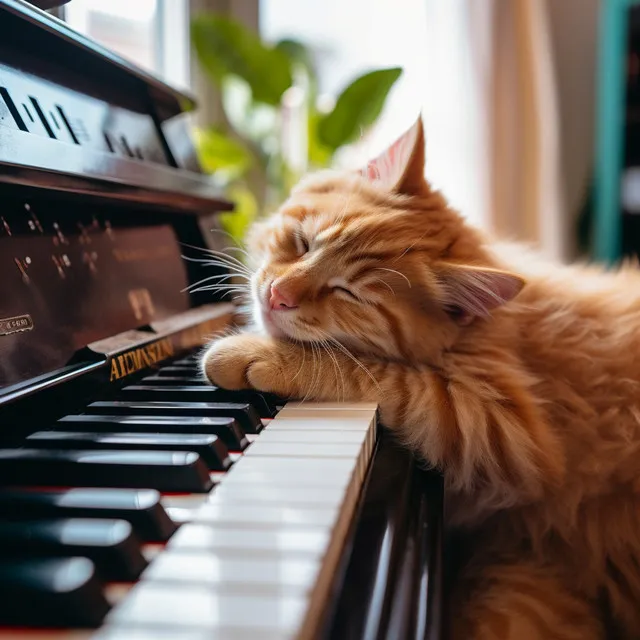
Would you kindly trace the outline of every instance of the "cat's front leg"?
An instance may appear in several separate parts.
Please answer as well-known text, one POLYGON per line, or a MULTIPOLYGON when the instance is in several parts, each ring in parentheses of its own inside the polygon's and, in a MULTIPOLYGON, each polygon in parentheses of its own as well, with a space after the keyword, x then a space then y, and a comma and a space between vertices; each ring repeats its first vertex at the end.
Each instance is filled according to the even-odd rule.
POLYGON ((341 352, 329 352, 316 345, 303 345, 247 333, 224 338, 214 342, 204 355, 203 366, 205 374, 213 384, 228 389, 240 389, 251 388, 289 398, 305 398, 323 401, 352 401, 361 400, 374 401, 378 399, 373 383, 356 365, 341 352))
POLYGON ((210 345, 203 358, 203 370, 208 379, 215 385, 231 390, 253 388, 263 391, 268 391, 287 396, 292 392, 291 385, 286 384, 289 368, 295 366, 296 357, 294 345, 265 336, 244 333, 217 340, 210 345))

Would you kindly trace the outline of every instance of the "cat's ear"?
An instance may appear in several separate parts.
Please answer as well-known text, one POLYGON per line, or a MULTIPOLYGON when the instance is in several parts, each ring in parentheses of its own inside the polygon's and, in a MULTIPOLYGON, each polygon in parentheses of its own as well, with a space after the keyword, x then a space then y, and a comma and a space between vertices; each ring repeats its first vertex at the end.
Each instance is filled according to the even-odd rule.
POLYGON ((361 174, 369 180, 387 190, 414 196, 425 189, 426 183, 424 176, 425 160, 425 141, 422 120, 420 116, 411 128, 409 129, 379 156, 369 162, 366 167, 361 170, 361 174))
POLYGON ((454 318, 463 324, 471 321, 476 317, 486 317, 490 315, 491 311, 505 304, 515 298, 525 285, 525 281, 521 276, 502 270, 485 267, 447 264, 439 272, 439 280, 444 292, 445 305, 454 318))

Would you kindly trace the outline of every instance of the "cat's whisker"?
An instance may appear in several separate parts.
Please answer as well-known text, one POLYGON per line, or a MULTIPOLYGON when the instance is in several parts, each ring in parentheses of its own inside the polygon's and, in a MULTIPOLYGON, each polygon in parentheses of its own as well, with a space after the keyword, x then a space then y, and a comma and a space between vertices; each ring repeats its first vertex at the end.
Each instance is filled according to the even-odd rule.
MULTIPOLYGON (((212 289, 233 288, 245 291, 250 291, 250 286, 247 284, 230 282, 224 283, 216 282, 218 283, 205 284, 201 286, 197 286, 202 290, 212 289)), ((189 290, 195 290, 193 287, 189 290)))
POLYGON ((216 275, 201 279, 197 282, 190 285, 181 291, 189 291, 196 287, 198 287, 207 282, 213 280, 218 280, 218 284, 222 282, 234 277, 238 274, 220 274, 216 275))
POLYGON ((381 270, 397 274, 405 280, 410 288, 412 287, 411 283, 408 277, 404 274, 396 270, 384 267, 377 267, 373 269, 376 270, 381 270))
POLYGON ((313 342, 309 343, 311 348, 312 362, 312 374, 310 384, 308 389, 305 395, 301 401, 302 403, 306 402, 315 386, 316 372, 316 367, 317 367, 315 354, 316 356, 315 346, 313 342))
POLYGON ((208 255, 213 255, 228 258, 238 262, 241 262, 233 256, 231 256, 225 252, 229 249, 227 248, 224 250, 217 250, 206 247, 192 245, 188 243, 180 243, 182 246, 187 247, 208 255))
POLYGON ((328 355, 331 359, 336 373, 336 389, 338 386, 338 374, 339 372, 342 384, 343 395, 344 397, 344 379, 336 357, 332 350, 328 341, 331 337, 328 333, 319 328, 315 328, 316 333, 320 334, 320 337, 317 338, 319 344, 324 348, 328 355))
POLYGON ((375 277, 370 280, 379 282, 385 285, 391 292, 394 296, 395 297, 396 296, 396 292, 395 291, 389 283, 384 280, 380 278, 375 278, 375 277))
POLYGON ((377 380, 368 368, 346 348, 341 342, 334 338, 330 336, 330 341, 334 344, 358 366, 361 368, 374 383, 377 389, 381 394, 381 388, 377 380))
POLYGON ((338 401, 344 401, 345 393, 345 387, 344 378, 335 354, 333 353, 329 344, 326 340, 321 340, 320 343, 332 361, 336 378, 336 389, 339 391, 337 395, 338 397, 338 401), (341 384, 341 394, 338 388, 339 381, 341 384))
POLYGON ((247 295, 247 292, 242 289, 235 288, 235 287, 219 285, 220 286, 213 286, 209 285, 211 286, 207 286, 191 290, 190 293, 207 292, 216 292, 235 293, 240 294, 247 295))
POLYGON ((219 251, 206 248, 201 248, 202 253, 206 255, 210 255, 222 259, 224 259, 232 263, 235 263, 238 267, 242 267, 247 268, 245 264, 240 260, 234 256, 230 255, 223 251, 219 251))
POLYGON ((198 258, 190 256, 182 255, 181 256, 184 260, 208 265, 223 266, 228 269, 237 270, 247 274, 251 275, 251 270, 245 264, 231 256, 224 254, 214 254, 204 253, 209 257, 203 258, 198 258))
MULTIPOLYGON (((218 281, 215 283, 220 284, 237 277, 237 274, 217 274, 219 275, 210 276, 202 279, 195 283, 191 284, 188 288, 199 286, 207 282, 214 281, 218 281)), ((232 282, 231 284, 236 284, 242 286, 249 286, 249 282, 232 282)))
POLYGON ((248 252, 248 251, 241 247, 237 246, 233 247, 230 247, 225 250, 228 252, 235 251, 239 252, 244 255, 249 259, 252 259, 252 257, 248 252))
POLYGON ((306 356, 306 351, 305 347, 304 342, 297 340, 296 339, 296 343, 297 343, 301 346, 303 353, 303 357, 302 362, 298 370, 291 380, 291 382, 295 381, 299 374, 300 374, 304 367, 306 356))
POLYGON ((182 257, 185 261, 197 263, 207 266, 214 266, 223 268, 226 270, 233 270, 250 277, 252 273, 248 268, 239 266, 234 263, 225 261, 219 258, 214 259, 210 258, 205 259, 192 257, 183 255, 182 257))
POLYGON ((399 255, 392 261, 392 264, 396 262, 409 252, 417 244, 430 232, 430 229, 427 229, 421 236, 408 247, 399 255))
POLYGON ((311 343, 314 344, 314 348, 317 358, 315 362, 314 371, 313 383, 309 393, 312 398, 320 382, 322 370, 321 365, 322 364, 321 351, 319 345, 316 343, 311 343))

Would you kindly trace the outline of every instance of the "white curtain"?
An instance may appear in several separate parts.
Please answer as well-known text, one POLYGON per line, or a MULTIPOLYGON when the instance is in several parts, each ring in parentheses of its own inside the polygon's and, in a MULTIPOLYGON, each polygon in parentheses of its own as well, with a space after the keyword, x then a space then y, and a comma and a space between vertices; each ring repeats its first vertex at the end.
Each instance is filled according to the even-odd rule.
POLYGON ((424 109, 427 134, 427 174, 469 218, 503 237, 531 242, 551 258, 562 260, 573 258, 576 217, 589 180, 593 150, 596 37, 599 0, 427 0, 427 72, 424 109))

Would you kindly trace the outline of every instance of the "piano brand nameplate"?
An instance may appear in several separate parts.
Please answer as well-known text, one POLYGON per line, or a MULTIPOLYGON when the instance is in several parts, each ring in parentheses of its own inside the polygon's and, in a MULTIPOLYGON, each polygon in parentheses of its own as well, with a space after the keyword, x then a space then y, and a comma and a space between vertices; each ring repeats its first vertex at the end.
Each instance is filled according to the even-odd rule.
POLYGON ((108 361, 109 381, 116 382, 175 356, 182 351, 201 346, 218 332, 229 326, 235 312, 235 306, 229 303, 219 303, 189 310, 166 320, 151 324, 149 331, 134 330, 125 332, 91 344, 77 356, 75 360, 92 359, 96 356, 105 355, 108 361))
POLYGON ((112 382, 156 364, 175 355, 175 349, 173 343, 170 339, 166 338, 153 342, 112 358, 110 369, 110 381, 112 382))
POLYGON ((22 315, 9 318, 0 318, 0 336, 4 336, 16 333, 28 331, 32 330, 34 326, 32 318, 29 314, 22 315))

